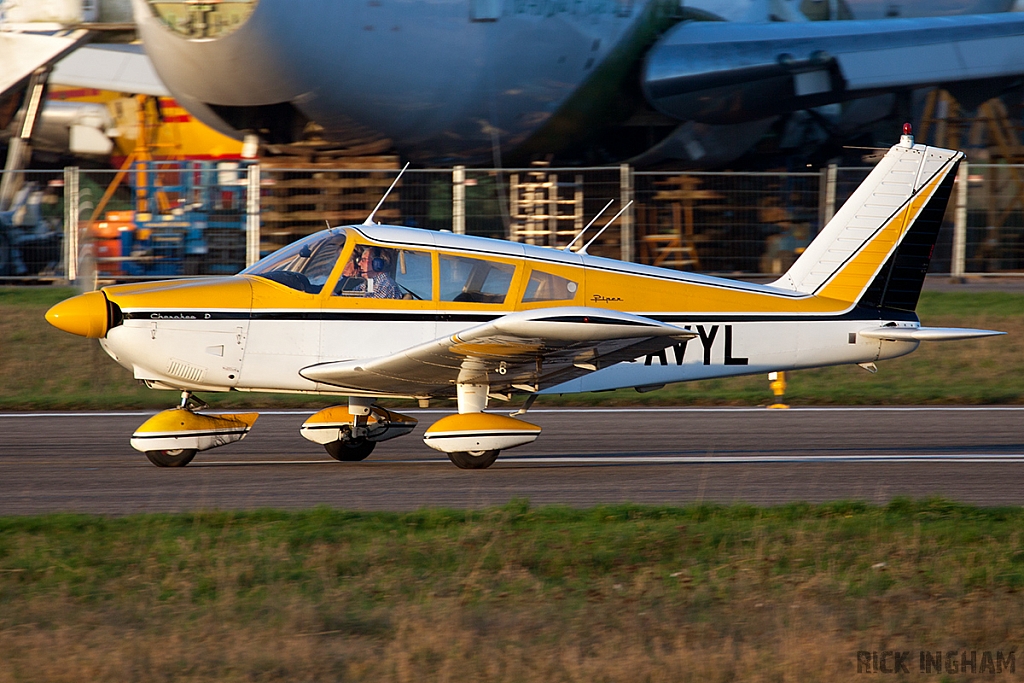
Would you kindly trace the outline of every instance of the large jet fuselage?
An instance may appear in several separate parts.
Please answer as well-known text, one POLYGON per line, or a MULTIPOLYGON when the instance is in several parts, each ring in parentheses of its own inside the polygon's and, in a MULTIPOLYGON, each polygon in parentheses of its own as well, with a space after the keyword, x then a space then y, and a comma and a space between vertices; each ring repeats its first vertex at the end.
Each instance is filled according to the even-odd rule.
MULTIPOLYGON (((272 128, 311 120, 324 127, 324 137, 345 142, 383 137, 420 157, 473 157, 490 159, 494 142, 513 149, 539 130, 592 77, 606 100, 616 98, 626 69, 638 59, 654 34, 646 38, 636 35, 645 25, 654 24, 655 1, 573 0, 545 3, 534 0, 508 0, 512 13, 494 20, 473 20, 467 0, 338 2, 308 3, 301 8, 290 2, 261 0, 247 21, 231 34, 209 41, 187 40, 169 30, 145 8, 138 12, 139 31, 160 75, 179 102, 204 121, 237 130, 265 125, 264 137, 283 142, 301 131, 272 128), (615 73, 598 73, 612 70, 611 55, 622 65, 615 73)), ((593 99, 582 116, 606 117, 604 103, 593 99)))
MULTIPOLYGON (((197 38, 155 13, 145 0, 133 0, 138 28, 158 73, 181 104, 201 120, 230 135, 254 130, 270 143, 299 140, 310 121, 320 127, 325 138, 349 144, 388 140, 402 153, 419 161, 501 162, 500 152, 562 152, 586 144, 594 135, 616 130, 619 137, 643 128, 637 154, 684 123, 670 111, 656 111, 642 90, 641 71, 652 47, 667 30, 684 20, 736 21, 763 25, 770 20, 804 20, 802 9, 829 19, 856 18, 848 2, 837 0, 693 0, 380 0, 296 3, 286 0, 261 0, 251 3, 248 17, 214 36, 197 38)), ((1009 8, 1009 0, 956 1, 936 7, 935 3, 905 2, 898 15, 1000 12, 1009 8)), ((868 18, 882 11, 871 2, 856 3, 868 18)))

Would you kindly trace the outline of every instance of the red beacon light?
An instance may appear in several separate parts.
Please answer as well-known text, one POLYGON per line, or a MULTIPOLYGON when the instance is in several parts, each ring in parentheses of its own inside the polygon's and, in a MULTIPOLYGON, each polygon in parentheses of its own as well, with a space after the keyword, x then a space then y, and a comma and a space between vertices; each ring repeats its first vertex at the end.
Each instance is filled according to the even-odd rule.
POLYGON ((903 124, 903 131, 899 146, 907 148, 912 148, 914 145, 914 138, 912 134, 912 124, 908 122, 903 124))

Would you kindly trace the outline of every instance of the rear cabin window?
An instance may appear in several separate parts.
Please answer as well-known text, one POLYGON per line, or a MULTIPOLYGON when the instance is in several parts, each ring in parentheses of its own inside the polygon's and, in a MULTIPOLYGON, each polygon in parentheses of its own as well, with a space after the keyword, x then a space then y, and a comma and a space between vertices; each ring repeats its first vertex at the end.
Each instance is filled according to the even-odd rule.
POLYGON ((440 284, 440 301, 467 302, 497 304, 503 303, 510 288, 515 269, 513 265, 471 258, 445 255, 440 255, 439 260, 440 284))
POLYGON ((241 273, 260 276, 296 290, 312 294, 320 293, 334 267, 345 244, 345 234, 343 230, 333 229, 317 233, 289 245, 269 255, 241 273))
POLYGON ((578 287, 577 283, 556 275, 537 270, 531 273, 523 298, 524 303, 552 301, 562 301, 571 300, 575 298, 578 287))
POLYGON ((334 295, 384 299, 428 300, 432 299, 432 265, 429 253, 364 245, 357 245, 345 266, 333 293, 334 295))

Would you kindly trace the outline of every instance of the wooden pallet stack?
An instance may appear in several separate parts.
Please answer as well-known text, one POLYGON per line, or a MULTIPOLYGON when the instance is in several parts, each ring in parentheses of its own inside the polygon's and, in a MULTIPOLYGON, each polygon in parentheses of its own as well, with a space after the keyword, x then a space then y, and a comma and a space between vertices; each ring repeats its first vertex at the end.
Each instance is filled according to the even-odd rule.
POLYGON ((560 182, 557 174, 548 172, 545 167, 538 170, 512 174, 510 180, 510 219, 509 240, 517 242, 559 248, 564 247, 583 227, 583 174, 575 174, 573 182, 560 182))
MULTIPOLYGON (((319 141, 270 148, 276 155, 261 158, 261 252, 266 253, 325 227, 326 220, 331 226, 362 222, 374 208, 395 178, 395 172, 400 168, 398 155, 382 153, 390 148, 390 142, 335 149, 319 141)), ((401 218, 399 207, 401 181, 375 216, 377 221, 398 222, 401 218)))

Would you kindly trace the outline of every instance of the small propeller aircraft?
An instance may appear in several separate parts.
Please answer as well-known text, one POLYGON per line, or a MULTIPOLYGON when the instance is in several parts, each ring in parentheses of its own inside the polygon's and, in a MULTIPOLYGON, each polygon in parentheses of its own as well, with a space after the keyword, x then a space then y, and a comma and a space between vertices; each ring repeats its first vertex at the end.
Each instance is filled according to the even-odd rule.
POLYGON ((235 276, 110 286, 63 301, 47 311, 46 320, 64 331, 99 340, 104 351, 152 388, 182 391, 180 405, 149 418, 133 435, 130 444, 159 466, 185 466, 200 451, 243 439, 258 414, 207 414, 193 392, 290 392, 347 397, 346 403, 318 411, 301 425, 301 434, 341 461, 363 461, 379 442, 409 434, 418 421, 376 404, 379 399, 457 400, 457 411, 428 427, 423 440, 462 469, 490 467, 500 451, 534 441, 541 429, 521 419, 539 394, 582 392, 631 387, 645 390, 673 382, 843 364, 871 364, 912 352, 922 341, 963 339, 1003 334, 997 331, 923 327, 914 312, 962 152, 914 144, 908 123, 901 138, 782 278, 766 286, 604 259, 586 254, 592 240, 574 252, 442 232, 372 224, 372 214, 363 224, 328 228, 283 248, 235 276), (510 416, 485 412, 490 400, 527 395, 525 405, 510 416))

